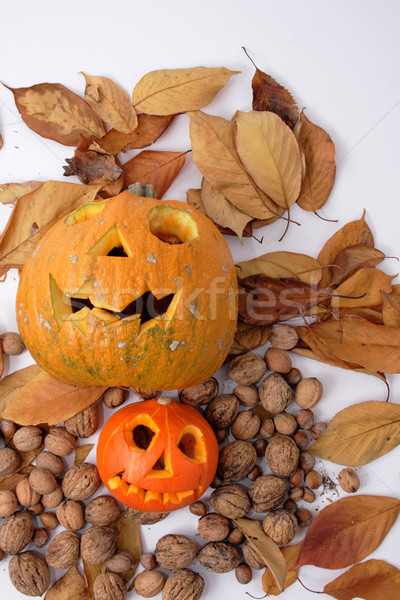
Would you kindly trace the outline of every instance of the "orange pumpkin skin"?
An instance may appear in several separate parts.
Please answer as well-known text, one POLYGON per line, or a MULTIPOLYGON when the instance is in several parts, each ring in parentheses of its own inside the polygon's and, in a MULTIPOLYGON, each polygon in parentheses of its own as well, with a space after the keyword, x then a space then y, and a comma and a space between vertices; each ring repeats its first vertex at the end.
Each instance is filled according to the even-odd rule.
POLYGON ((20 332, 35 361, 55 377, 77 385, 123 386, 162 390, 177 389, 195 385, 210 377, 222 364, 232 343, 237 320, 237 281, 233 261, 225 240, 209 219, 185 203, 136 197, 127 191, 113 198, 86 205, 55 224, 45 235, 23 269, 17 295, 16 311, 20 332), (137 306, 145 297, 159 310, 146 318, 137 314, 126 315, 123 311, 138 310, 137 306), (118 246, 124 255, 111 255, 118 246))
POLYGON ((114 497, 123 504, 137 510, 151 512, 166 512, 175 510, 194 502, 206 491, 215 475, 218 462, 218 443, 208 422, 193 408, 165 397, 133 403, 115 412, 105 424, 99 437, 97 449, 97 463, 99 472, 103 482, 114 497))

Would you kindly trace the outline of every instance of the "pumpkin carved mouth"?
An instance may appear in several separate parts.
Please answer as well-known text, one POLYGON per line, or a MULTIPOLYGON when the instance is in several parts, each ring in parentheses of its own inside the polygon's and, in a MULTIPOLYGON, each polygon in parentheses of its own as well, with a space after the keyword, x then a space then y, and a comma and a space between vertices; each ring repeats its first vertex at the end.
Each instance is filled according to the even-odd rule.
POLYGON ((190 503, 190 497, 197 498, 200 492, 196 489, 189 490, 181 492, 158 492, 145 489, 124 480, 125 473, 122 472, 107 481, 110 490, 114 491, 118 489, 125 497, 129 498, 129 495, 133 495, 141 502, 145 504, 155 501, 163 505, 172 504, 178 505, 187 499, 190 503))

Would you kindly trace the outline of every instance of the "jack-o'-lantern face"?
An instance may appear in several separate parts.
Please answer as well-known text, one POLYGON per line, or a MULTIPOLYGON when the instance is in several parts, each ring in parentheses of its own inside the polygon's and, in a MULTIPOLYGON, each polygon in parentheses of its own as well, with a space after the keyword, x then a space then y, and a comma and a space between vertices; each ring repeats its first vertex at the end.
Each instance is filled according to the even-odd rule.
POLYGON ((222 363, 230 347, 236 326, 237 306, 237 284, 233 262, 226 242, 209 219, 183 203, 175 201, 163 202, 149 198, 140 198, 125 192, 108 200, 85 205, 52 227, 23 269, 17 297, 17 315, 19 328, 27 346, 37 363, 56 377, 78 385, 132 386, 150 389, 174 389, 195 385, 212 375, 222 363))
POLYGON ((193 408, 165 397, 132 404, 114 413, 104 426, 99 438, 97 452, 97 462, 100 475, 107 488, 121 503, 141 511, 154 512, 167 512, 194 502, 206 491, 215 475, 218 461, 218 443, 210 426, 200 414, 193 408))

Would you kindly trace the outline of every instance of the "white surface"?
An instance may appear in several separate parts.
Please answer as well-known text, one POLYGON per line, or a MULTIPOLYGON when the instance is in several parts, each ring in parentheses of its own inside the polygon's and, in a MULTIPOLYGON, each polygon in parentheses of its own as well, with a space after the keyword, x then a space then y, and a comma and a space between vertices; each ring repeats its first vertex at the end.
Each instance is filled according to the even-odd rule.
MULTIPOLYGON (((375 236, 376 247, 390 256, 400 255, 398 239, 400 87, 398 27, 400 6, 396 0, 379 2, 355 0, 284 2, 254 0, 246 3, 235 0, 178 1, 141 3, 125 0, 117 2, 72 0, 64 4, 40 0, 34 3, 17 1, 2 8, 0 80, 12 87, 23 87, 47 81, 61 83, 83 95, 85 81, 79 72, 110 77, 131 93, 136 81, 153 69, 199 66, 223 66, 240 71, 206 110, 229 119, 236 109, 251 110, 251 81, 254 69, 240 48, 245 46, 259 67, 287 86, 312 121, 326 128, 336 145, 337 179, 328 204, 320 212, 324 217, 340 219, 338 223, 324 222, 296 207, 291 215, 303 225, 292 225, 283 242, 277 242, 285 226, 279 222, 261 232, 263 244, 245 238, 243 246, 229 238, 235 261, 275 250, 299 251, 316 256, 324 241, 345 222, 360 217, 363 209, 375 236)), ((0 86, 0 131, 5 142, 0 154, 0 183, 33 179, 63 179, 62 165, 73 149, 39 137, 22 123, 10 92, 0 86)), ((385 400, 386 390, 379 380, 294 357, 293 362, 307 376, 319 376, 325 387, 324 398, 315 410, 317 420, 328 420, 343 407, 363 400, 385 400)), ((362 482, 360 493, 400 496, 400 448, 358 471, 362 482)), ((221 575, 207 573, 195 562, 192 567, 203 575, 205 582, 204 600, 225 597, 235 600, 247 597, 246 592, 262 597, 259 571, 249 586, 240 586, 232 573, 221 575)), ((201 543, 196 534, 197 519, 185 509, 142 531, 144 551, 153 551, 156 540, 165 533, 184 533, 201 543)), ((14 302, 18 276, 12 272, 0 287, 0 332, 16 330, 14 302)), ((182 115, 153 149, 178 150, 189 148, 188 119, 182 115)), ((202 178, 190 157, 166 197, 185 200, 188 187, 198 187, 202 178)), ((399 521, 372 557, 386 559, 399 568, 398 541, 399 521)), ((322 590, 325 584, 340 574, 311 567, 301 568, 301 578, 311 589, 322 590)), ((1 599, 16 600, 23 597, 10 585, 5 559, 0 565, 1 599)), ((282 594, 283 600, 305 599, 314 597, 297 583, 282 594)), ((8 373, 32 362, 26 354, 9 360, 8 373)), ((397 402, 400 394, 399 376, 390 376, 391 401, 397 402)), ((382 269, 393 274, 400 270, 398 262, 393 258, 382 263, 382 269)), ((11 207, 0 207, 0 231, 4 226, 11 207)), ((341 468, 327 462, 322 466, 333 478, 341 468)), ((313 511, 328 504, 325 494, 311 507, 313 511)), ((222 372, 218 375, 223 391, 229 391, 222 372)))

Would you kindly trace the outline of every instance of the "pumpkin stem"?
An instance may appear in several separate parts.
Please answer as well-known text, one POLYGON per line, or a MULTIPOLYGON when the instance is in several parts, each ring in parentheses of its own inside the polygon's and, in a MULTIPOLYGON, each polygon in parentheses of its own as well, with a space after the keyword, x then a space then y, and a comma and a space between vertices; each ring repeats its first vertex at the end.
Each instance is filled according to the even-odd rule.
POLYGON ((162 396, 157 399, 157 403, 163 405, 167 405, 171 402, 171 398, 170 397, 166 397, 162 396))
POLYGON ((129 185, 127 191, 133 194, 133 195, 141 197, 156 198, 156 193, 152 184, 143 184, 137 181, 136 183, 129 185))

